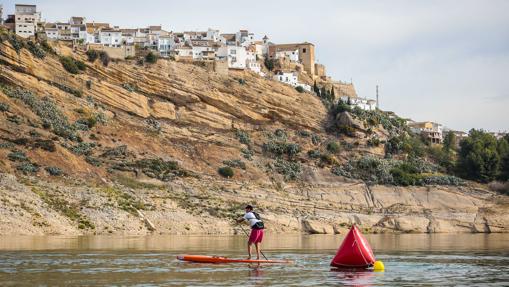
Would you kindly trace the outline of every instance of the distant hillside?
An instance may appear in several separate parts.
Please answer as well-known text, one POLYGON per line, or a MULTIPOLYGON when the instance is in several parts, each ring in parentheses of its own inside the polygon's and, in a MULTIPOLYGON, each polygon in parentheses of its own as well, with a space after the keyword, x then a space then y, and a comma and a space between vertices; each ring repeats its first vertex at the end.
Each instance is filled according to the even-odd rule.
POLYGON ((240 213, 247 202, 257 204, 273 231, 324 233, 341 232, 348 224, 356 223, 371 232, 507 232, 509 221, 502 211, 508 203, 506 198, 448 175, 445 170, 425 155, 412 157, 412 142, 401 119, 383 112, 365 112, 321 99, 312 93, 300 93, 291 87, 247 72, 230 71, 228 76, 219 75, 200 65, 160 59, 153 64, 141 63, 135 59, 105 64, 99 59, 89 62, 84 51, 74 51, 64 44, 50 45, 25 41, 3 32, 0 47, 0 189, 2 217, 8 219, 0 223, 0 233, 125 233, 134 234, 150 232, 174 233, 235 232, 231 219, 240 213), (420 187, 401 188, 397 186, 416 185, 420 187), (394 155, 389 159, 385 158, 388 152, 394 155))

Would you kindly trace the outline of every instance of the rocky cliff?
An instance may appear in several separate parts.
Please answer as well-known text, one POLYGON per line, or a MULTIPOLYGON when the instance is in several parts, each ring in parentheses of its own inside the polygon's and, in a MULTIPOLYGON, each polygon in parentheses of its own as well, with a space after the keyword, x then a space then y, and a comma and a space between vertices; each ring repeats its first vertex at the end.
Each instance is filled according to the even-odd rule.
MULTIPOLYGON (((367 138, 361 134, 346 137, 326 132, 327 110, 314 94, 298 92, 291 87, 245 72, 232 72, 227 76, 216 74, 203 66, 160 59, 156 64, 144 64, 134 60, 112 62, 105 66, 100 61, 88 62, 83 51, 75 51, 63 44, 56 44, 41 57, 28 43, 21 44, 3 37, 0 46, 0 214, 0 234, 54 234, 109 233, 142 234, 151 232, 166 233, 233 233, 238 230, 231 220, 241 214, 243 205, 250 202, 259 208, 272 232, 338 233, 355 222, 368 232, 508 232, 509 219, 504 212, 509 203, 508 199, 471 183, 458 187, 442 186, 404 187, 371 185, 332 174, 330 166, 361 154, 382 155, 384 148, 366 145, 367 138), (86 65, 78 74, 70 74, 62 65, 61 56, 70 56, 86 65), (345 148, 323 157, 330 143, 337 141, 345 148), (217 173, 220 167, 231 167, 234 175, 225 179, 217 173)), ((371 131, 383 139, 389 132, 380 127, 371 131)))

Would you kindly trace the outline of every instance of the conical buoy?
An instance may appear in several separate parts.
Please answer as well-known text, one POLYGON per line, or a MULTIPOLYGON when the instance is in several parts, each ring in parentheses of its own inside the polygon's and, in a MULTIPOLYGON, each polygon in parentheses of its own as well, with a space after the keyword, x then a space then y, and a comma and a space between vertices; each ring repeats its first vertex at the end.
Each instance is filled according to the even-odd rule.
POLYGON ((385 268, 383 262, 381 261, 375 261, 374 266, 373 264, 374 269, 373 270, 377 272, 384 272, 385 268))
POLYGON ((355 225, 353 225, 343 241, 331 263, 331 266, 335 267, 354 268, 367 268, 371 266, 375 263, 375 259, 371 248, 369 244, 355 225))

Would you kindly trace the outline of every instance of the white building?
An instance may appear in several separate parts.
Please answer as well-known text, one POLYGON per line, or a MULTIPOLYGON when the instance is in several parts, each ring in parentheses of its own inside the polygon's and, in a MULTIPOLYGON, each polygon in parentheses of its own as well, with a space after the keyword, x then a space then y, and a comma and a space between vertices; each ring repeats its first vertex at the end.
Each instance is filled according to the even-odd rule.
POLYGON ((247 53, 245 47, 237 46, 221 46, 217 52, 217 58, 221 60, 226 59, 228 63, 228 67, 232 69, 246 69, 247 53))
POLYGON ((112 47, 120 47, 122 44, 122 33, 120 30, 112 29, 103 29, 99 31, 99 43, 105 46, 112 47))
POLYGON ((41 16, 40 13, 36 11, 36 5, 32 5, 16 4, 15 7, 15 32, 19 37, 27 38, 34 35, 37 30, 37 25, 40 21, 41 16))
POLYGON ((254 37, 254 33, 249 33, 249 31, 247 30, 240 30, 235 34, 235 38, 238 44, 239 44, 242 46, 246 47, 250 45, 255 41, 254 37))
POLYGON ((360 108, 364 110, 372 111, 376 110, 376 101, 374 100, 367 99, 358 97, 354 97, 342 96, 339 98, 345 103, 346 103, 351 106, 355 106, 360 108))
POLYGON ((219 42, 219 38, 220 32, 221 31, 217 30, 209 28, 207 32, 206 31, 206 36, 205 38, 206 40, 210 40, 214 42, 219 42))
POLYGON ((46 27, 45 30, 46 36, 48 40, 58 40, 59 38, 59 33, 57 28, 55 27, 46 27))
POLYGON ((158 46, 158 50, 161 56, 165 57, 169 56, 170 52, 170 51, 175 44, 173 36, 169 35, 165 36, 161 36, 159 37, 158 46))
POLYGON ((274 80, 287 84, 292 85, 290 86, 296 87, 298 84, 298 78, 297 73, 291 72, 284 72, 278 71, 273 77, 274 80))
POLYGON ((185 45, 180 45, 173 50, 176 56, 186 59, 192 59, 193 57, 193 51, 192 47, 185 45))

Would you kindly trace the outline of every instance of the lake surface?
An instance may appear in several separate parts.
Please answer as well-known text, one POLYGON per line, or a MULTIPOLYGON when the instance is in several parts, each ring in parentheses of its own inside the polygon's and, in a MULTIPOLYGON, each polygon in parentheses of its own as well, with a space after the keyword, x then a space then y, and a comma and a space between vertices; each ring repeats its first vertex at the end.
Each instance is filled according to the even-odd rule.
POLYGON ((0 286, 37 286, 72 285, 76 286, 111 285, 134 286, 300 286, 465 286, 509 286, 509 234, 440 234, 366 235, 377 258, 385 263, 386 272, 358 271, 331 271, 329 264, 342 239, 343 235, 281 235, 267 234, 264 243, 265 253, 269 259, 292 259, 296 264, 286 265, 262 265, 230 264, 218 265, 178 262, 175 256, 179 254, 203 254, 233 257, 245 257, 245 238, 241 236, 154 236, 134 237, 100 236, 67 237, 57 236, 19 236, 0 237, 0 286))

